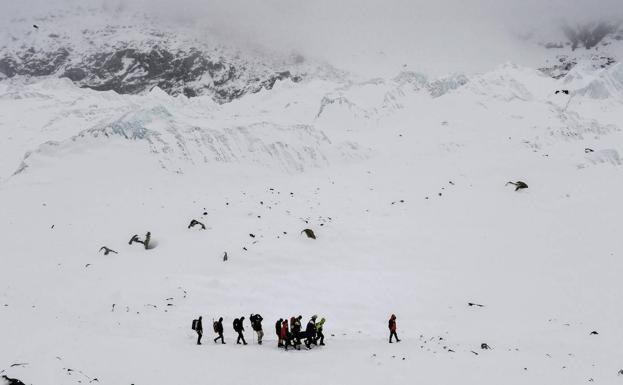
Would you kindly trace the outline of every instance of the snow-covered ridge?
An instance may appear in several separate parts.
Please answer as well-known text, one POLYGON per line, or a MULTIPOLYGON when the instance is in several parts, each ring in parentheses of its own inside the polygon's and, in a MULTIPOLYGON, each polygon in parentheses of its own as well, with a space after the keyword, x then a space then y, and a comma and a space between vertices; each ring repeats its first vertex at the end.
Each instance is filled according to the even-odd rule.
MULTIPOLYGON (((276 122, 272 120, 244 121, 228 119, 208 97, 189 100, 184 97, 174 98, 156 89, 146 95, 129 98, 120 94, 116 97, 130 102, 116 114, 103 113, 100 122, 82 130, 63 126, 63 133, 56 134, 53 129, 49 134, 52 139, 27 152, 15 174, 22 173, 34 164, 41 164, 64 157, 69 153, 81 152, 113 146, 132 145, 145 154, 150 154, 163 169, 179 173, 194 165, 217 163, 241 163, 281 169, 286 172, 300 172, 310 167, 326 167, 333 161, 343 161, 366 158, 366 152, 353 141, 331 141, 321 129, 313 125, 291 122, 276 122)), ((45 103, 57 99, 55 93, 36 84, 12 95, 15 100, 21 100, 25 97, 45 103)), ((88 111, 69 111, 61 113, 61 117, 54 117, 46 126, 53 127, 63 120, 78 119, 88 124, 88 111)), ((96 105, 104 111, 112 111, 104 105, 108 103, 101 93, 90 91, 90 96, 97 96, 87 108, 96 105)), ((70 83, 60 81, 57 86, 73 87, 70 83)))
POLYGON ((69 78, 80 86, 100 90, 113 90, 122 94, 143 92, 157 86, 172 95, 183 94, 187 96, 209 95, 219 102, 228 102, 245 94, 271 88, 276 81, 286 79, 299 82, 310 69, 299 56, 270 55, 249 50, 244 52, 225 46, 209 35, 198 33, 190 28, 170 26, 140 15, 122 15, 118 18, 97 12, 76 11, 30 20, 14 20, 5 27, 4 37, 0 42, 0 78, 20 76, 35 77, 53 76, 69 78))
MULTIPOLYGON (((229 102, 247 94, 271 89, 277 81, 288 79, 295 82, 317 77, 345 82, 349 75, 326 64, 313 62, 298 54, 284 55, 265 48, 236 48, 236 43, 226 42, 207 31, 190 25, 173 24, 141 14, 113 13, 80 8, 31 19, 15 19, 5 25, 0 38, 0 78, 25 77, 65 77, 80 86, 100 90, 112 90, 124 94, 136 94, 158 87, 171 95, 184 95, 190 97, 207 95, 220 103, 229 102)), ((623 31, 612 25, 598 25, 558 28, 552 43, 533 36, 532 43, 543 47, 543 57, 549 57, 539 69, 549 76, 562 79, 578 63, 590 62, 595 69, 608 67, 617 62, 623 53, 623 31)), ((415 88, 427 88, 432 96, 439 96, 466 83, 468 79, 463 75, 454 75, 438 79, 430 79, 421 74, 405 71, 392 80, 403 85, 408 84, 415 88)))
POLYGON ((620 99, 623 97, 623 63, 622 62, 600 71, 591 71, 586 68, 578 67, 574 68, 564 79, 564 83, 568 86, 576 89, 576 94, 584 95, 591 98, 598 99, 607 99, 611 98, 620 99))
POLYGON ((209 96, 193 98, 171 96, 157 88, 143 95, 120 95, 114 92, 100 92, 76 88, 69 79, 49 79, 43 82, 4 80, 0 101, 5 107, 6 121, 14 110, 34 120, 22 126, 10 126, 8 146, 3 152, 4 175, 18 174, 68 153, 112 146, 131 145, 170 172, 183 173, 190 168, 207 164, 230 163, 254 165, 279 169, 291 173, 369 158, 372 144, 361 134, 393 122, 402 125, 416 115, 429 127, 460 118, 466 127, 504 117, 505 124, 516 129, 527 149, 540 151, 562 140, 578 140, 588 136, 599 137, 621 129, 615 118, 623 88, 620 64, 596 71, 589 65, 576 67, 564 78, 559 80, 546 76, 537 70, 506 64, 488 73, 470 77, 460 74, 432 80, 421 74, 405 71, 392 78, 349 83, 324 81, 297 83, 286 80, 277 82, 273 90, 250 95, 222 105, 215 103, 209 96), (583 105, 603 100, 613 119, 604 119, 582 111, 583 105))

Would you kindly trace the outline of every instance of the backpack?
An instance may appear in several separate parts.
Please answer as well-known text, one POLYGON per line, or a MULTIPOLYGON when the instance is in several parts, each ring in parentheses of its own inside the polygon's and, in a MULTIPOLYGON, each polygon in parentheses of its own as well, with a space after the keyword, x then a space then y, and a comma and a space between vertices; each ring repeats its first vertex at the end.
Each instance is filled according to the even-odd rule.
POLYGON ((219 322, 215 321, 213 323, 213 328, 215 333, 218 333, 219 331, 218 323, 219 322))
POLYGON ((196 331, 197 330, 198 320, 199 319, 194 319, 192 322, 192 330, 196 331))
POLYGON ((261 325, 260 316, 258 315, 254 315, 254 316, 250 318, 251 322, 252 329, 255 331, 257 331, 261 330, 261 325))

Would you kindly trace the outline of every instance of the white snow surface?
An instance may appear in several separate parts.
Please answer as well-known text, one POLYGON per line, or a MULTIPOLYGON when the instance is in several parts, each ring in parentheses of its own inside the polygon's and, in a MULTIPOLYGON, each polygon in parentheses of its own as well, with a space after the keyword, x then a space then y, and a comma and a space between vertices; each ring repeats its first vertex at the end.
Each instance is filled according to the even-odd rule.
POLYGON ((157 89, 143 95, 121 95, 78 88, 66 79, 0 81, 0 372, 29 384, 242 384, 248 382, 278 384, 616 384, 621 382, 623 331, 621 207, 623 138, 620 65, 601 71, 578 68, 565 79, 553 80, 532 69, 506 64, 488 73, 469 77, 456 75, 436 83, 412 72, 361 83, 336 83, 324 80, 277 83, 274 88, 220 106, 207 97, 172 97, 157 89), (326 317, 326 346, 288 353, 276 348, 274 321, 298 315, 326 317), (246 339, 253 340, 248 318, 252 312, 264 315, 265 345, 236 346, 231 325, 233 318, 246 316, 246 339), (212 344, 211 321, 223 315, 227 345, 212 344), (127 243, 131 236, 151 231, 156 248, 149 250, 127 243), (396 313, 401 343, 388 345, 387 318, 396 313), (204 315, 204 344, 197 347, 190 321, 204 315), (207 224, 206 231, 186 228, 193 217, 207 224), (524 180, 530 188, 516 192, 506 181, 524 180), (305 228, 314 229, 318 238, 312 241, 299 233, 305 228), (105 245, 120 252, 105 256, 97 251, 105 245), (570 95, 554 93, 557 89, 570 89, 570 95))

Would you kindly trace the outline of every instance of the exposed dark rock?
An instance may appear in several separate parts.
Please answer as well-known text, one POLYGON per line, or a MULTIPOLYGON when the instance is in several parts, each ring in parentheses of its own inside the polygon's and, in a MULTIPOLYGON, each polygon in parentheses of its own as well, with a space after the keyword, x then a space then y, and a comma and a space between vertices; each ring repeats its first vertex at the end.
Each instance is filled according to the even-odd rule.
POLYGON ((73 81, 76 82, 83 80, 87 75, 86 71, 80 68, 67 68, 61 76, 61 77, 65 77, 68 78, 73 81))
POLYGON ((0 378, 3 380, 6 385, 26 385, 21 381, 19 380, 14 378, 10 378, 5 375, 2 375, 0 378))
POLYGON ((300 232, 305 234, 308 238, 315 239, 316 239, 315 233, 310 229, 305 229, 300 232))
MULTIPOLYGON (((577 59, 567 55, 558 55, 555 63, 538 69, 542 72, 547 75, 556 79, 559 79, 567 75, 577 64, 577 59)), ((591 55, 589 58, 589 62, 594 69, 606 68, 616 63, 616 60, 612 57, 605 55, 591 55)))
POLYGON ((188 227, 188 229, 192 228, 195 226, 200 226, 200 229, 205 230, 206 230, 206 226, 201 222, 195 219, 192 219, 189 224, 188 227))
MULTIPOLYGON (((42 52, 31 48, 21 53, 17 60, 14 59, 13 75, 42 76, 48 76, 57 72, 65 63, 69 55, 69 51, 63 48, 58 49, 50 52, 42 52)), ((8 73, 5 73, 6 76, 11 77, 8 73)))
POLYGON ((17 73, 17 68, 18 64, 17 64, 16 60, 10 57, 3 57, 5 58, 0 58, 0 74, 3 74, 7 77, 12 77, 16 75, 17 73))
POLYGON ((118 254, 118 252, 109 248, 105 246, 102 246, 99 251, 104 251, 104 255, 108 255, 110 253, 118 254))
POLYGON ((211 52, 194 48, 175 50, 156 45, 148 49, 131 47, 127 44, 95 53, 72 53, 70 48, 59 48, 51 50, 39 50, 31 47, 15 53, 3 53, 0 57, 0 77, 29 76, 46 76, 55 75, 68 78, 82 87, 103 91, 112 90, 121 94, 132 94, 150 90, 156 86, 172 95, 182 94, 188 97, 211 95, 218 103, 229 102, 248 93, 254 93, 264 89, 271 89, 277 81, 288 79, 297 82, 302 80, 302 76, 286 71, 271 70, 267 65, 247 66, 240 60, 228 59, 220 56, 216 57, 211 52))
POLYGON ((511 182, 507 182, 506 185, 510 184, 515 186, 515 191, 517 191, 528 188, 528 186, 525 182, 521 181, 514 182, 510 181, 511 182))
POLYGON ((471 306, 484 307, 484 305, 470 302, 468 302, 468 306, 473 307, 471 306))

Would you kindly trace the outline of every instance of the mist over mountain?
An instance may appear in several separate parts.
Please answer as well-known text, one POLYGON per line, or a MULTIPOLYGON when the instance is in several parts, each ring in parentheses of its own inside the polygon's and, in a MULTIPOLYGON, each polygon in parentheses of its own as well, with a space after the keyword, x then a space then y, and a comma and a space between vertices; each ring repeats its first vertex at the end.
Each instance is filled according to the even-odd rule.
POLYGON ((15 15, 44 17, 57 10, 93 9, 110 15, 145 14, 168 25, 194 29, 199 34, 207 31, 225 44, 261 46, 286 53, 294 52, 328 62, 337 67, 372 76, 394 73, 406 63, 412 70, 438 75, 454 72, 468 72, 489 70, 497 63, 508 61, 534 66, 543 58, 542 54, 530 44, 522 44, 517 36, 531 36, 543 42, 558 41, 564 26, 572 28, 598 22, 619 23, 623 17, 620 4, 614 0, 554 0, 540 1, 486 0, 464 1, 454 0, 430 1, 421 0, 363 1, 347 0, 336 3, 332 1, 272 0, 259 2, 239 0, 228 1, 220 0, 200 1, 194 0, 170 1, 124 0, 89 1, 65 0, 43 1, 29 0, 7 5, 9 11, 3 14, 2 19, 12 19, 15 15))

